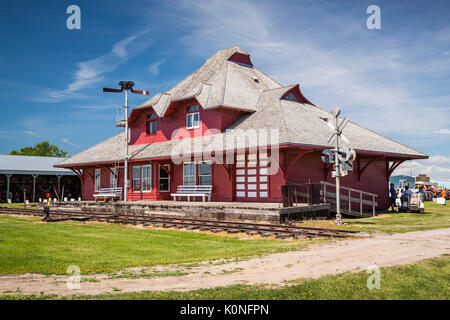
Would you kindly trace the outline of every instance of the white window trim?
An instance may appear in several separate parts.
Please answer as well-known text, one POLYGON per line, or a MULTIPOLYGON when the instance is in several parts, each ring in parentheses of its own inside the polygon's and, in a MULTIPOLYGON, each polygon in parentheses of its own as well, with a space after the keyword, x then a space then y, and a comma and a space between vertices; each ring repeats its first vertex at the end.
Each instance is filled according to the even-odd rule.
POLYGON ((101 169, 95 169, 94 174, 94 191, 96 192, 100 191, 101 185, 101 169), (98 187, 97 189, 97 172, 99 172, 98 187))
MULTIPOLYGON (((161 192, 170 192, 171 188, 170 177, 170 173, 169 176, 167 178, 163 178, 168 180, 168 190, 160 190, 159 187, 159 183, 161 178, 160 175, 160 171, 158 170, 158 191, 161 192)), ((164 166, 166 167, 169 172, 170 172, 170 164, 166 164, 164 165, 160 165, 161 167, 164 166)), ((159 170, 160 168, 158 167, 159 170)))
POLYGON ((141 165, 141 189, 142 193, 149 193, 153 191, 152 178, 152 165, 141 165), (150 167, 150 190, 143 190, 143 167, 148 167, 146 166, 150 167))
MULTIPOLYGON (((191 112, 186 114, 186 129, 192 129, 199 128, 200 126, 200 117, 199 112, 191 112), (196 126, 190 126, 189 128, 188 123, 188 117, 192 115, 193 118, 195 114, 198 114, 198 122, 196 126)), ((194 121, 191 122, 194 123, 194 121)))

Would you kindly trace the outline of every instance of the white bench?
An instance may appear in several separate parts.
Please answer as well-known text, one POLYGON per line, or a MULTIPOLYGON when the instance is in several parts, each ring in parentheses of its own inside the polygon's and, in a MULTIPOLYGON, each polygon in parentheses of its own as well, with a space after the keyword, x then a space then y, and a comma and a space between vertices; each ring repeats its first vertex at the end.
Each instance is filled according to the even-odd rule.
POLYGON ((122 195, 122 187, 117 187, 113 188, 101 188, 97 193, 93 195, 96 201, 100 199, 103 199, 103 201, 108 201, 106 200, 111 199, 116 200, 117 198, 121 199, 122 195))
POLYGON ((195 197, 202 197, 204 203, 207 197, 209 202, 211 199, 212 187, 214 186, 210 185, 179 185, 176 193, 172 193, 171 196, 172 196, 174 201, 176 201, 178 196, 179 197, 186 197, 189 202, 192 196, 195 200, 195 197))

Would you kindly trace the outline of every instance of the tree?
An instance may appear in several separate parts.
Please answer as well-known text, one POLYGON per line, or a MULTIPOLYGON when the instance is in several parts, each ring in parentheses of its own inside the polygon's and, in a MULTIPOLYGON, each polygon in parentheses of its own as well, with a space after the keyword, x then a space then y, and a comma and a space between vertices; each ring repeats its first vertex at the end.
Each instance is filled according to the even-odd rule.
POLYGON ((47 141, 42 141, 44 142, 37 143, 32 147, 25 147, 20 149, 20 151, 13 150, 8 154, 11 155, 17 155, 34 156, 57 157, 65 157, 67 156, 67 152, 60 149, 56 146, 51 144, 47 141))

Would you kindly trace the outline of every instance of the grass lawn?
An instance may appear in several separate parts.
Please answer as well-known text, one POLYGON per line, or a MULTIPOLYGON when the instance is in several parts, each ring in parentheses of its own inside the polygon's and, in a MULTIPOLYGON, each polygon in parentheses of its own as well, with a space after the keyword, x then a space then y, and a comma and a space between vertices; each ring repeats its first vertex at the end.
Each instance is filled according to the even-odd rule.
POLYGON ((38 273, 43 274, 66 274, 67 267, 71 265, 79 265, 83 274, 110 272, 129 267, 192 262, 214 259, 227 259, 237 257, 244 257, 303 248, 312 241, 308 240, 287 241, 243 239, 192 232, 165 230, 139 229, 129 226, 117 224, 107 224, 91 222, 86 223, 76 222, 41 223, 38 217, 0 215, 0 274, 38 273))
MULTIPOLYGON (((246 300, 250 299, 265 300, 279 299, 300 300, 333 299, 368 299, 372 300, 381 299, 391 300, 396 299, 420 300, 431 299, 450 300, 450 255, 445 255, 438 258, 424 260, 414 264, 393 267, 381 268, 381 286, 380 290, 367 288, 367 278, 371 275, 363 271, 356 273, 345 273, 312 280, 298 280, 283 287, 275 288, 264 286, 251 286, 239 285, 183 292, 166 291, 107 294, 91 296, 72 296, 67 299, 186 299, 210 300, 215 299, 246 300)), ((0 295, 0 299, 56 299, 61 298, 53 295, 0 295)))
MULTIPOLYGON (((450 228, 450 203, 447 205, 441 205, 427 201, 425 204, 425 213, 392 213, 387 211, 375 217, 359 219, 343 219, 347 226, 339 228, 366 231, 397 232, 405 232, 445 228, 450 228)), ((320 227, 328 227, 335 228, 334 221, 329 220, 327 221, 309 221, 303 224, 320 227)))

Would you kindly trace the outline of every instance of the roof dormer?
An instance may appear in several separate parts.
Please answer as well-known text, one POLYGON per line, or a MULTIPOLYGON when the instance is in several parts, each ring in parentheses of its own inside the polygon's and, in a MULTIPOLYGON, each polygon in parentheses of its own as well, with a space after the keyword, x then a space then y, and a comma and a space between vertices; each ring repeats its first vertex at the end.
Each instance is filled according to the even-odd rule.
POLYGON ((280 100, 286 100, 314 105, 314 104, 309 101, 309 100, 305 98, 300 89, 299 85, 297 84, 287 91, 281 96, 280 100))
POLYGON ((241 65, 249 67, 253 67, 253 65, 248 54, 240 53, 241 52, 236 52, 230 56, 227 60, 241 65))

